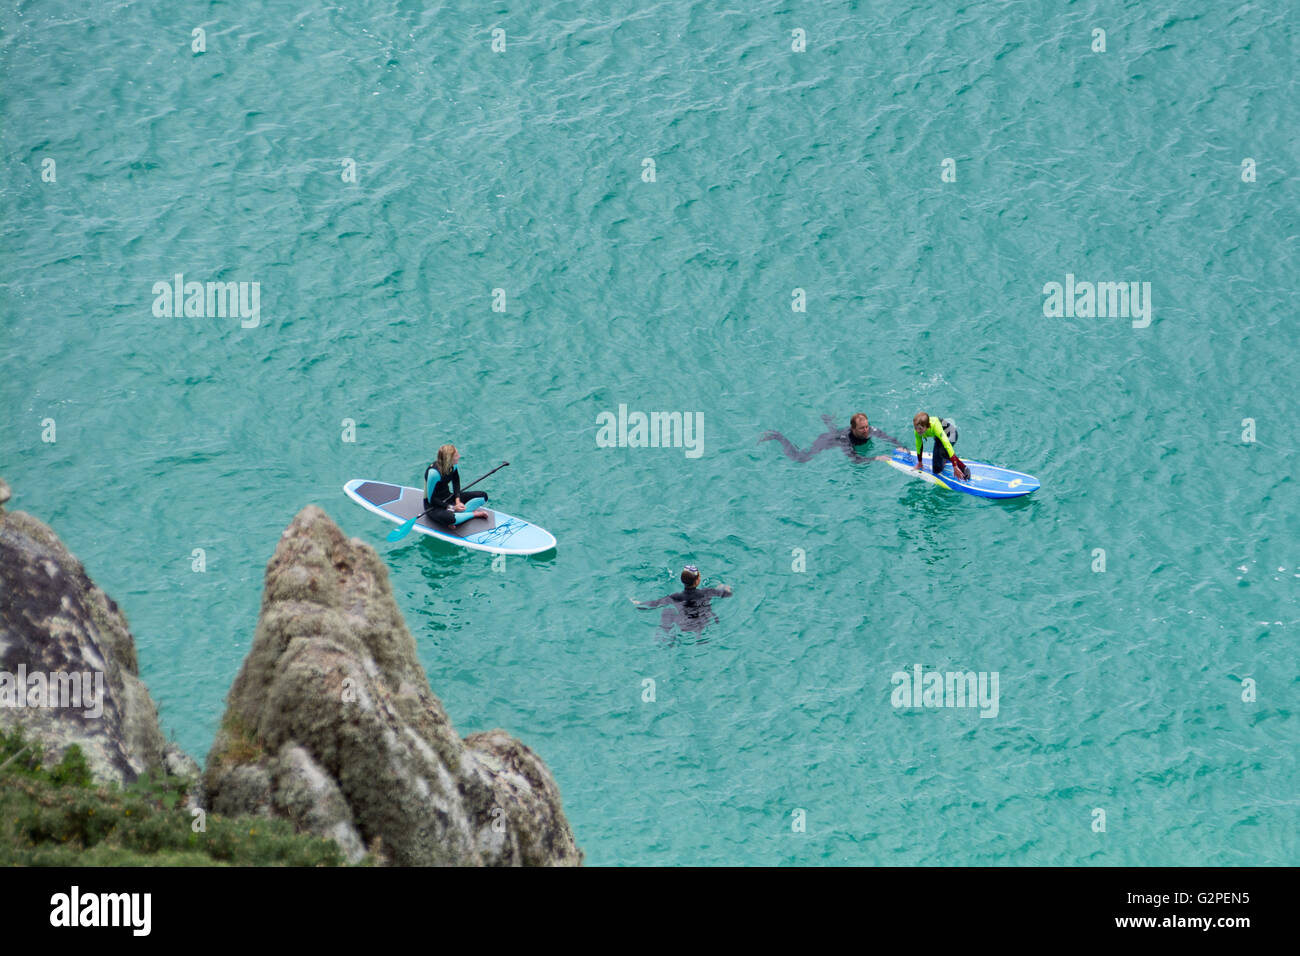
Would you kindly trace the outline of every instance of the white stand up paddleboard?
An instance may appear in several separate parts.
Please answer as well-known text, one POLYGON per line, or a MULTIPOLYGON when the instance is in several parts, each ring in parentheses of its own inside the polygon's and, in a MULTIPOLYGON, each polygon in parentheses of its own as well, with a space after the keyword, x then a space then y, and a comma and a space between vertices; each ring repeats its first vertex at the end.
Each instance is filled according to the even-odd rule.
MULTIPOLYGON (((472 518, 458 525, 442 527, 423 515, 414 525, 413 531, 471 549, 505 555, 532 555, 555 549, 557 542, 553 535, 534 524, 485 506, 480 506, 489 512, 488 518, 472 518)), ((364 508, 401 525, 424 510, 423 494, 418 488, 362 479, 353 479, 344 486, 345 494, 364 508)), ((468 502, 466 510, 474 510, 474 502, 468 502)))

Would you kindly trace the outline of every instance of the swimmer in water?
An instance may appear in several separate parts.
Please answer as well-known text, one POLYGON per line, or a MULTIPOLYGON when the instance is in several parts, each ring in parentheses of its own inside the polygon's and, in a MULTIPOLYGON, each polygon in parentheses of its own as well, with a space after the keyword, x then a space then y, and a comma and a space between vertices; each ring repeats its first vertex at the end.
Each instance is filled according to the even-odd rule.
POLYGON ((631 600, 638 608, 645 609, 663 607, 659 626, 666 636, 675 624, 683 632, 701 633, 707 624, 718 620, 711 608, 711 599, 715 597, 725 598, 732 596, 732 588, 726 584, 719 587, 700 588, 701 576, 697 567, 689 565, 682 570, 680 579, 685 589, 649 602, 631 600))
POLYGON ((803 451, 794 446, 785 436, 775 431, 768 431, 759 438, 759 442, 775 440, 780 443, 787 456, 796 461, 805 462, 821 452, 834 447, 840 447, 853 462, 860 463, 875 460, 887 460, 889 456, 865 456, 860 453, 866 450, 868 441, 874 437, 885 439, 902 448, 901 442, 869 424, 867 416, 860 412, 853 415, 848 428, 838 428, 830 415, 822 415, 829 431, 818 436, 809 450, 803 451))

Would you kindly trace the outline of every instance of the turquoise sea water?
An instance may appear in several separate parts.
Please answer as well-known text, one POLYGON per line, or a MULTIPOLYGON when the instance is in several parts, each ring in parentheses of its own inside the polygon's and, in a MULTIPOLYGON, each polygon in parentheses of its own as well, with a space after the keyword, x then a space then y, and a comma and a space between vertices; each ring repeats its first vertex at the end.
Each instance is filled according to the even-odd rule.
POLYGON ((1296 395, 1299 148, 1294 9, 1283 3, 570 3, 94 4, 7 4, 0 16, 0 468, 20 507, 48 522, 127 613, 165 730, 204 758, 257 621, 263 571, 284 526, 309 502, 381 552, 433 686, 461 733, 503 726, 537 750, 553 770, 578 839, 593 864, 1300 864, 1296 395), (412 539, 388 545, 388 526, 342 496, 349 477, 414 482, 441 441, 457 442, 466 479, 511 460, 487 485, 496 503, 555 532, 559 550, 494 571, 488 556, 412 539), (956 419, 960 454, 1036 474, 1043 490, 1016 503, 981 502, 830 451, 800 465, 757 437, 775 428, 802 446, 858 409, 901 438, 919 408, 956 419), (657 641, 657 616, 628 602, 668 594, 684 562, 735 588, 701 643, 657 641), (999 673, 999 710, 893 708, 891 674, 923 668, 999 673), (1045 317, 1043 286, 1076 279, 1151 283, 1150 327, 1119 317, 1045 317), (618 409, 703 413, 705 448, 597 448, 597 415, 618 409), (260 319, 154 316, 154 284, 185 279, 260 283, 260 319))

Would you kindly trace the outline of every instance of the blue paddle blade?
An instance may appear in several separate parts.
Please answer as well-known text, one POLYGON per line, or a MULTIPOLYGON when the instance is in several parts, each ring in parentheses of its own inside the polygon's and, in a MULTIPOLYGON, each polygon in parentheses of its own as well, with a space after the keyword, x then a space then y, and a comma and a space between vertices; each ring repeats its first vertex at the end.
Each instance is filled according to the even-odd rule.
POLYGON ((402 525, 387 534, 387 540, 391 542, 395 542, 406 536, 413 528, 419 516, 418 515, 414 518, 410 519, 402 525))

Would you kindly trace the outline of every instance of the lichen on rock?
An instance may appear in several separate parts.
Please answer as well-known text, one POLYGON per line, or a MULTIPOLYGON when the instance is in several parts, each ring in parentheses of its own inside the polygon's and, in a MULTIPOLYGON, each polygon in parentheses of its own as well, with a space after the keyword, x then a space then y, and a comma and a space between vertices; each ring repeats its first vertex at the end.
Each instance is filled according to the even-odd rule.
POLYGON ((228 697, 226 714, 208 760, 203 786, 211 809, 219 813, 258 813, 288 818, 300 829, 336 839, 351 859, 360 859, 363 847, 396 865, 578 865, 582 861, 550 772, 533 751, 500 729, 461 740, 430 686, 392 593, 386 567, 374 550, 357 539, 349 540, 321 509, 309 505, 289 525, 267 567, 264 596, 253 645, 228 697))
POLYGON ((27 737, 39 742, 46 762, 57 762, 71 744, 80 744, 93 776, 101 783, 129 784, 148 770, 174 768, 198 774, 197 764, 165 740, 158 723, 156 704, 139 678, 135 643, 123 613, 112 599, 90 581, 83 567, 49 527, 27 513, 6 511, 3 506, 11 497, 10 487, 0 479, 0 676, 0 701, 0 727, 22 726, 27 737), (84 693, 102 685, 93 707, 85 697, 78 706, 16 706, 15 689, 27 695, 29 681, 74 673, 88 678, 78 689, 84 693))

